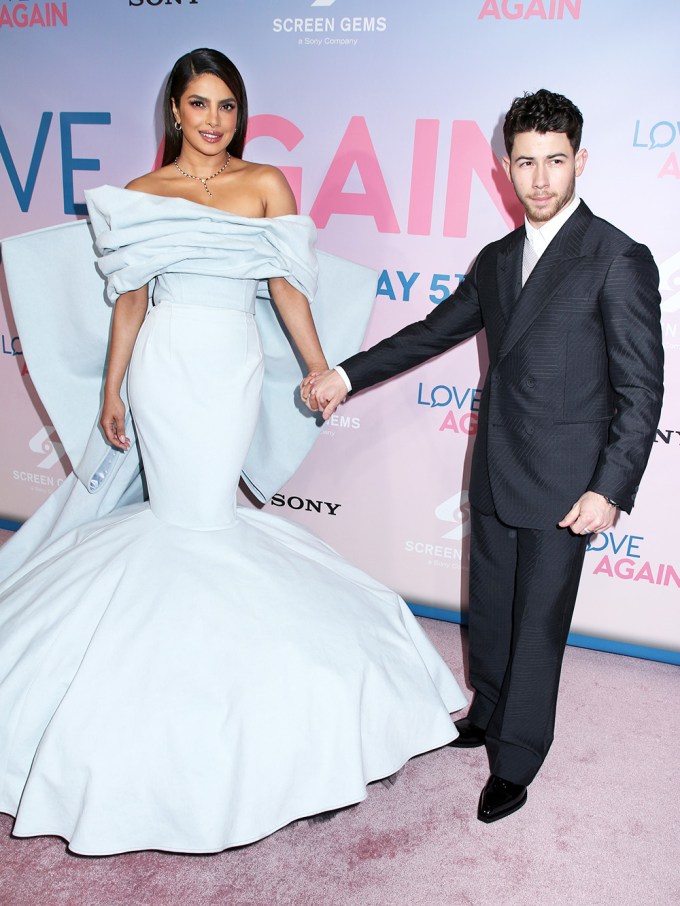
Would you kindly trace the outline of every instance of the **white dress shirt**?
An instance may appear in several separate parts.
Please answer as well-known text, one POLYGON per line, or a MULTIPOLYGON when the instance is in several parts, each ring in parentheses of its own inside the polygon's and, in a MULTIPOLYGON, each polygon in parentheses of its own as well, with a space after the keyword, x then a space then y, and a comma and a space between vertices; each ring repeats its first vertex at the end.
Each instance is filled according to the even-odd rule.
POLYGON ((537 228, 531 225, 525 215, 525 227, 527 239, 531 245, 536 255, 538 260, 545 251, 549 244, 569 218, 576 210, 580 203, 580 198, 575 195, 571 202, 561 210, 552 218, 537 228))

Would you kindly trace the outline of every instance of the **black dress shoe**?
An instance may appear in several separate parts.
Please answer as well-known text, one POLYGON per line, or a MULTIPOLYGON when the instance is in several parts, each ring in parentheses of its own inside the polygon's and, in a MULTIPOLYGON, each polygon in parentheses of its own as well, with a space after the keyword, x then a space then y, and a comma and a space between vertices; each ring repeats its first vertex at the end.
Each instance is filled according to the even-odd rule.
POLYGON ((490 823, 505 817, 516 811, 524 805, 527 800, 527 786, 513 783, 492 774, 486 784, 481 794, 478 809, 478 819, 486 823, 490 823))
POLYGON ((485 731, 472 723, 466 717, 454 722, 459 734, 449 745, 453 747, 466 748, 478 747, 485 744, 485 731))

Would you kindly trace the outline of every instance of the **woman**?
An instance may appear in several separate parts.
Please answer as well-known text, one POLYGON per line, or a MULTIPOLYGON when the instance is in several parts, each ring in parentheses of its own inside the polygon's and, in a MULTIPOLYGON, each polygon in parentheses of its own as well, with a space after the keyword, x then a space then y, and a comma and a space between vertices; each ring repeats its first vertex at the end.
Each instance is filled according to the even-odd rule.
POLYGON ((266 276, 278 311, 309 372, 327 368, 308 305, 315 292, 314 226, 309 218, 297 216, 291 192, 279 171, 241 160, 247 115, 245 90, 235 66, 214 50, 197 50, 181 58, 172 70, 165 96, 166 156, 163 168, 134 181, 124 190, 102 187, 87 196, 109 298, 115 303, 101 423, 111 446, 124 451, 132 445, 121 388, 127 370, 130 402, 150 498, 63 533, 32 556, 0 589, 0 809, 16 815, 15 835, 59 834, 80 854, 103 854, 148 848, 207 853, 257 840, 294 820, 364 799, 366 783, 394 773, 410 756, 448 743, 457 734, 448 714, 466 703, 455 681, 399 597, 341 559, 328 546, 296 525, 235 503, 236 485, 258 421, 263 378, 263 354, 253 312, 258 280, 266 276), (153 283, 153 307, 147 316, 148 283, 153 283))

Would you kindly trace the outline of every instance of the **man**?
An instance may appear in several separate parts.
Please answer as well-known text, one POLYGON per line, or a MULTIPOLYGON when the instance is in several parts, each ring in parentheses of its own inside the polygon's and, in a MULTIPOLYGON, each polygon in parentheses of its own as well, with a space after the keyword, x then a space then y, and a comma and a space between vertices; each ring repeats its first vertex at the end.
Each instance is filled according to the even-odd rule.
POLYGON ((462 747, 487 746, 492 773, 480 796, 478 819, 489 823, 518 810, 551 745, 561 665, 589 534, 608 530, 619 508, 630 512, 650 452, 661 407, 663 358, 659 313, 658 273, 649 250, 593 214, 575 194, 575 179, 583 172, 588 152, 580 147, 582 116, 573 103, 562 96, 542 90, 514 100, 504 122, 505 170, 525 210, 525 225, 483 249, 463 284, 424 319, 343 362, 336 370, 306 377, 301 392, 310 407, 329 417, 348 392, 361 390, 426 361, 485 328, 491 361, 482 396, 470 481, 471 539, 469 626, 470 678, 476 694, 467 718, 455 722, 460 735, 451 745, 462 747))

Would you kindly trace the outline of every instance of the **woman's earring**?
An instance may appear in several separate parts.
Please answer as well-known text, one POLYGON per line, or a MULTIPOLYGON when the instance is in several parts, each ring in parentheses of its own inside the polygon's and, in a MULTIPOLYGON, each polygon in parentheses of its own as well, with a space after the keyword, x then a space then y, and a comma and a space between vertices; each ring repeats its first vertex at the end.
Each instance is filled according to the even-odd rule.
POLYGON ((180 122, 176 121, 175 120, 174 127, 176 131, 182 131, 182 127, 180 122))

